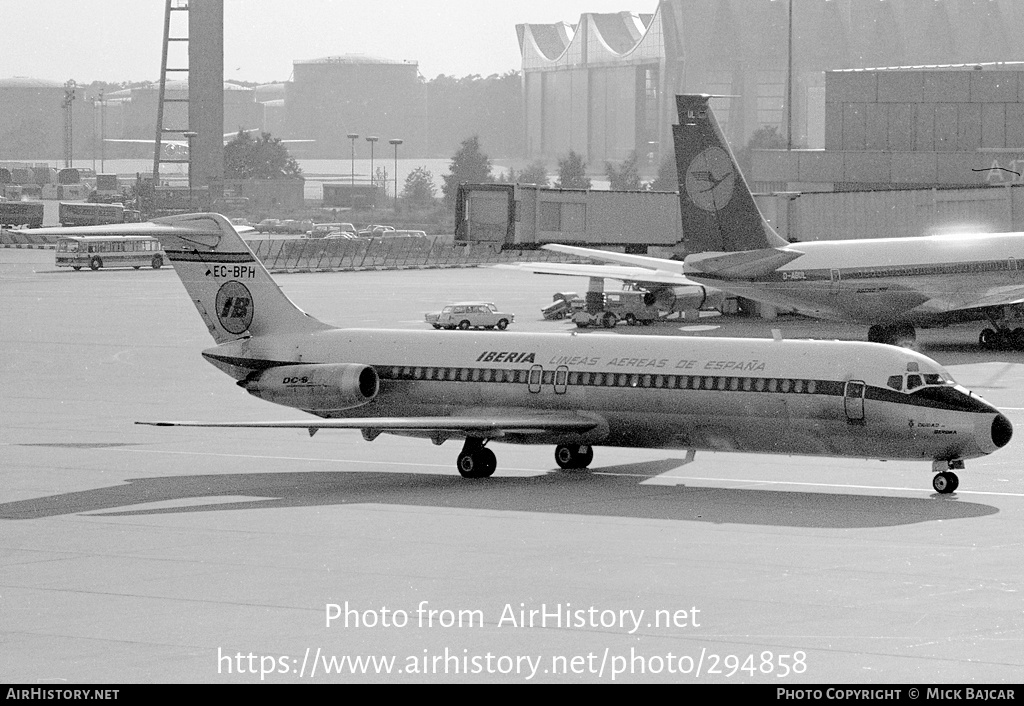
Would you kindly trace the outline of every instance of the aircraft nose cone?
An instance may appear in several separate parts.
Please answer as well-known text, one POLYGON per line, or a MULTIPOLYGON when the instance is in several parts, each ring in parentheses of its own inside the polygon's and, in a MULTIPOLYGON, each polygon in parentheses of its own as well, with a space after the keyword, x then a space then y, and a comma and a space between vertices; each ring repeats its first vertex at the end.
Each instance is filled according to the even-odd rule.
POLYGON ((992 442, 997 448, 1001 448, 1007 444, 1011 440, 1013 433, 1012 423, 1002 414, 998 414, 992 422, 991 431, 991 436, 992 442))

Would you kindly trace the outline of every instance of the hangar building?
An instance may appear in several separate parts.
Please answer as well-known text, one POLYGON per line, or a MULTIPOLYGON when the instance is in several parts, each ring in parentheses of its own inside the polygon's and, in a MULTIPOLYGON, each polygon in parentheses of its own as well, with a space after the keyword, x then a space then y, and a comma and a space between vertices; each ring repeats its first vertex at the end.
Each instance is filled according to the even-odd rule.
POLYGON ((420 80, 417 62, 392 60, 361 55, 343 55, 293 62, 293 79, 285 85, 284 110, 287 137, 316 140, 317 153, 348 156, 350 152, 349 133, 360 134, 360 141, 366 136, 375 135, 381 138, 376 147, 382 157, 390 154, 389 138, 403 139, 401 150, 403 154, 421 154, 425 152, 424 133, 426 117, 425 87, 420 80))
POLYGON ((740 148, 759 127, 772 125, 799 147, 825 147, 825 71, 857 68, 1024 60, 1024 48, 1017 39, 1024 31, 1024 6, 1014 0, 904 0, 898 3, 873 0, 800 0, 792 3, 792 121, 788 119, 786 106, 789 66, 790 4, 781 0, 660 0, 651 14, 615 13, 584 13, 575 23, 521 24, 516 27, 521 50, 527 157, 553 160, 574 148, 590 163, 624 159, 633 149, 655 161, 670 152, 675 93, 700 92, 736 97, 718 102, 715 109, 732 144, 740 148))

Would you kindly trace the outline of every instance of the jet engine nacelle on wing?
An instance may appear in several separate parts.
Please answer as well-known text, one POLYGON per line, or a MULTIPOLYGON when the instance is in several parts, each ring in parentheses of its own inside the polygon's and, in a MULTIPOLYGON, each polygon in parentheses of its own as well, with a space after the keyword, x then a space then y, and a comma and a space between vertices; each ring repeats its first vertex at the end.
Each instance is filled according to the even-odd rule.
POLYGON ((379 378, 373 367, 357 364, 311 364, 307 365, 289 365, 272 367, 249 376, 238 383, 242 387, 255 396, 268 401, 316 413, 357 408, 375 399, 379 389, 379 378))

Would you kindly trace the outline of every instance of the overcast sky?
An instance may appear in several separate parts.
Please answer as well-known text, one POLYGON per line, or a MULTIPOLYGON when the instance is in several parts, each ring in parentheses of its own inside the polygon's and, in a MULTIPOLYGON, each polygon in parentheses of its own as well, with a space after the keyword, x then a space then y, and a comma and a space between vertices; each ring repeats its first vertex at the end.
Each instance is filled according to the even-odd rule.
MULTIPOLYGON (((652 13, 658 2, 654 0, 225 0, 225 79, 260 82, 289 80, 294 60, 353 53, 418 62, 420 73, 429 79, 439 74, 485 76, 522 68, 515 29, 516 23, 576 22, 582 12, 617 12, 652 13)), ((0 79, 18 76, 85 83, 95 80, 117 82, 159 79, 165 0, 0 0, 0 79)))

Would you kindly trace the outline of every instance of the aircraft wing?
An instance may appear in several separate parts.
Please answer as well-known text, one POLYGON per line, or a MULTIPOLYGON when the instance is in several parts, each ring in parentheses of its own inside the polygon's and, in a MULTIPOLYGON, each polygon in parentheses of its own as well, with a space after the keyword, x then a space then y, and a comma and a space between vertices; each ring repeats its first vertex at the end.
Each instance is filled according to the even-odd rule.
POLYGON ((307 429, 311 435, 322 429, 358 429, 378 432, 419 433, 424 434, 437 433, 461 436, 472 436, 496 440, 508 434, 582 433, 592 430, 601 424, 597 419, 572 414, 552 415, 537 414, 520 416, 444 417, 382 417, 255 422, 208 422, 174 421, 135 422, 140 425, 223 428, 307 429))
POLYGON ((183 224, 156 219, 157 220, 132 223, 119 223, 99 225, 34 228, 23 232, 44 236, 102 236, 135 235, 163 236, 174 235, 184 239, 193 238, 220 238, 219 227, 212 220, 207 223, 197 220, 183 224))
POLYGON ((958 308, 970 309, 994 306, 1009 306, 1024 303, 1024 288, 1017 286, 1001 288, 996 292, 989 291, 983 296, 971 299, 958 308))
POLYGON ((612 252, 603 250, 556 244, 544 244, 543 248, 548 250, 585 257, 597 261, 637 266, 641 268, 675 273, 682 275, 687 267, 684 262, 680 261, 641 255, 612 252))
MULTIPOLYGON (((105 138, 104 142, 117 143, 138 144, 155 145, 155 140, 138 138, 134 139, 124 138, 105 138)), ((167 145, 179 147, 188 147, 189 143, 185 140, 169 139, 161 139, 161 145, 167 145)), ((283 139, 279 141, 284 144, 307 143, 315 142, 315 139, 283 139)), ((224 140, 226 145, 238 132, 226 134, 224 140)))
POLYGON ((647 269, 643 267, 604 265, 588 265, 584 264, 529 262, 510 265, 497 265, 497 268, 523 270, 537 274, 580 276, 606 278, 641 284, 652 283, 679 286, 703 286, 678 273, 647 269))
MULTIPOLYGON (((144 139, 140 138, 136 139, 122 138, 104 138, 104 142, 116 143, 137 144, 155 145, 155 140, 151 139, 144 139)), ((166 139, 161 141, 161 145, 171 145, 185 147, 188 145, 187 141, 166 139)))
POLYGON ((687 257, 686 262, 648 256, 613 252, 556 244, 546 244, 542 248, 554 251, 577 255, 604 262, 618 263, 680 274, 709 275, 719 279, 752 279, 774 271, 783 265, 802 256, 802 252, 795 250, 770 248, 733 253, 703 254, 687 257))

